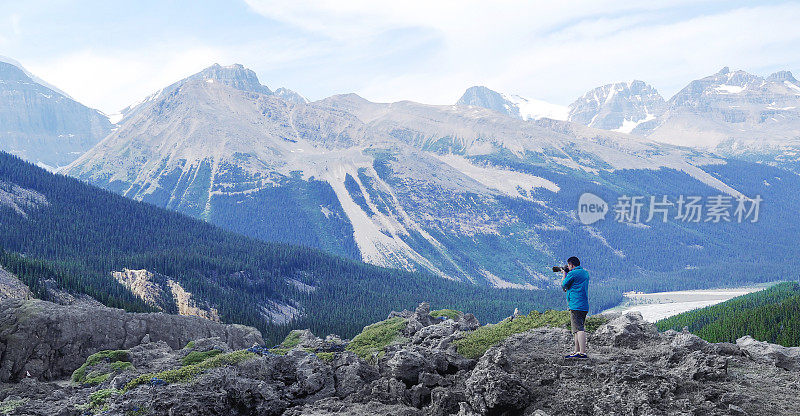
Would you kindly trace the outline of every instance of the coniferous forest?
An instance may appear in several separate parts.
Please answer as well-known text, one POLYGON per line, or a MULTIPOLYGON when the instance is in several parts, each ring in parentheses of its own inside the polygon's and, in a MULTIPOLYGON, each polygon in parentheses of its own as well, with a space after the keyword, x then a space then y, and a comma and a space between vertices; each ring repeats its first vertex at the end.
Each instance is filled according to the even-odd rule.
MULTIPOLYGON (((202 221, 136 201, 87 185, 75 179, 47 172, 14 156, 0 152, 0 186, 8 195, 23 190, 38 192, 46 198, 46 203, 19 202, 24 215, 6 204, 0 206, 0 265, 23 280, 37 297, 47 298, 49 284, 73 294, 86 294, 109 306, 140 312, 154 310, 113 279, 111 272, 126 269, 145 269, 174 278, 188 291, 217 308, 223 321, 258 327, 271 342, 280 339, 292 328, 308 328, 319 334, 336 333, 347 337, 358 333, 364 325, 385 318, 389 311, 415 307, 418 302, 430 301, 433 308, 454 308, 472 312, 483 322, 499 320, 511 314, 516 307, 523 311, 566 307, 560 288, 533 291, 489 288, 451 281, 435 276, 376 267, 309 248, 277 243, 266 243, 223 230, 202 221), (270 322, 262 310, 269 300, 299 306, 304 312, 299 320, 281 325, 270 322), (297 285, 297 281, 314 288, 297 285)), ((620 297, 617 292, 595 291, 598 305, 616 303, 620 297)))
POLYGON ((657 322, 657 327, 661 330, 674 329, 680 331, 684 326, 693 333, 710 342, 734 342, 742 336, 749 335, 758 340, 779 344, 789 347, 800 346, 800 322, 797 318, 800 314, 800 282, 784 282, 764 290, 737 297, 719 304, 683 313, 657 322))

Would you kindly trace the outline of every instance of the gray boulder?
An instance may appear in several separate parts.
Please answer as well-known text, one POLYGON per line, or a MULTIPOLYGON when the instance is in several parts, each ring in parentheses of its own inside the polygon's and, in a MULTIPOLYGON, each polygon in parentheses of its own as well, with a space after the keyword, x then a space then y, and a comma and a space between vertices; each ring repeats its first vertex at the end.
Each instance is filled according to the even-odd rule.
POLYGON ((615 318, 598 328, 593 337, 593 341, 618 347, 622 347, 635 348, 642 344, 652 340, 658 336, 658 332, 653 324, 644 320, 640 312, 628 312, 615 318))

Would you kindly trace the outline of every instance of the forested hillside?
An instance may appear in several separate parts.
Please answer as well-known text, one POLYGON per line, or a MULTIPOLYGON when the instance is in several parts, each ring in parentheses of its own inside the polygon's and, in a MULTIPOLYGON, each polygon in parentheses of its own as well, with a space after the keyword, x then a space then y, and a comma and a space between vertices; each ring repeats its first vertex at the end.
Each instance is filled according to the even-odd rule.
MULTIPOLYGON (((435 308, 448 307, 472 311, 483 321, 495 321, 507 316, 517 307, 522 311, 564 307, 563 293, 557 288, 542 290, 501 290, 458 283, 429 275, 375 267, 308 248, 259 241, 222 230, 210 224, 92 187, 72 178, 52 174, 11 155, 0 153, 0 265, 19 277, 40 297, 48 297, 44 286, 51 285, 72 293, 87 294, 107 305, 140 312, 152 309, 111 277, 111 272, 124 269, 145 269, 171 277, 192 293, 216 307, 223 321, 252 325, 264 331, 267 339, 278 340, 290 328, 310 328, 316 333, 336 333, 348 336, 355 334, 366 324, 384 318, 389 311, 413 307, 421 301, 430 301, 435 308), (263 310, 276 304, 293 307, 300 311, 300 317, 288 324, 271 323, 263 310)), ((598 302, 613 303, 618 295, 597 293, 598 302)))
POLYGON ((767 289, 738 297, 716 305, 683 313, 660 321, 656 324, 660 330, 674 329, 679 331, 685 326, 693 333, 711 342, 735 342, 736 339, 745 335, 749 335, 758 340, 789 346, 800 346, 800 322, 797 318, 800 314, 800 282, 784 282, 767 289))

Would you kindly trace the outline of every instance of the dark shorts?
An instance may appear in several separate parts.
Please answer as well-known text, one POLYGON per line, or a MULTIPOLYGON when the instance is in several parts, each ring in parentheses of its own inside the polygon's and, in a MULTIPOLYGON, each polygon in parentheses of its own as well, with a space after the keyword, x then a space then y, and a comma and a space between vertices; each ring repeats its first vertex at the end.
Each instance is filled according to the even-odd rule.
POLYGON ((573 334, 580 331, 585 331, 584 323, 585 325, 585 319, 587 315, 587 311, 570 310, 571 318, 571 329, 573 334))

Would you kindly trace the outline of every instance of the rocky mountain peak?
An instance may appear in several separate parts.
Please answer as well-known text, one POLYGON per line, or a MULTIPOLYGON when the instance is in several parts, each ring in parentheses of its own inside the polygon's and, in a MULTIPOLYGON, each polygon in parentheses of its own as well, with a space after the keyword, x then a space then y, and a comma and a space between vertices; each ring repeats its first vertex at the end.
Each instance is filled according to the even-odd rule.
POLYGON ((717 75, 725 75, 729 73, 730 71, 729 67, 728 66, 724 66, 720 71, 718 71, 717 75))
POLYGON ((75 101, 62 91, 38 78, 12 59, 0 56, 0 127, 0 150, 14 154, 51 170, 67 164, 101 140, 111 128, 111 124, 106 116, 75 101))
POLYGON ((215 64, 188 78, 188 80, 203 80, 209 83, 218 82, 240 90, 247 91, 271 94, 271 90, 260 83, 255 72, 247 68, 240 64, 235 64, 224 66, 215 63, 215 64))
POLYGON ((782 82, 787 81, 797 85, 798 82, 793 76, 791 72, 787 70, 783 70, 774 73, 768 76, 765 80, 772 82, 782 82))
POLYGON ((519 114, 519 109, 516 105, 509 103, 503 95, 495 91, 484 86, 472 86, 467 89, 457 102, 456 105, 470 106, 478 106, 490 109, 500 113, 515 117, 519 114))
POLYGON ((15 65, 5 62, 0 61, 0 77, 4 82, 17 81, 29 81, 30 79, 24 71, 15 65))
POLYGON ((607 84, 589 91, 569 106, 569 120, 592 127, 629 133, 641 125, 655 119, 665 111, 665 101, 655 88, 641 80, 607 84))
POLYGON ((280 87, 274 91, 274 95, 288 102, 295 104, 306 104, 310 101, 300 94, 292 90, 282 87, 280 87))
POLYGON ((516 118, 526 120, 545 118, 560 120, 566 120, 567 116, 567 109, 563 106, 539 100, 526 98, 515 94, 503 94, 483 86, 475 86, 468 88, 456 104, 460 106, 476 106, 483 107, 516 118))

